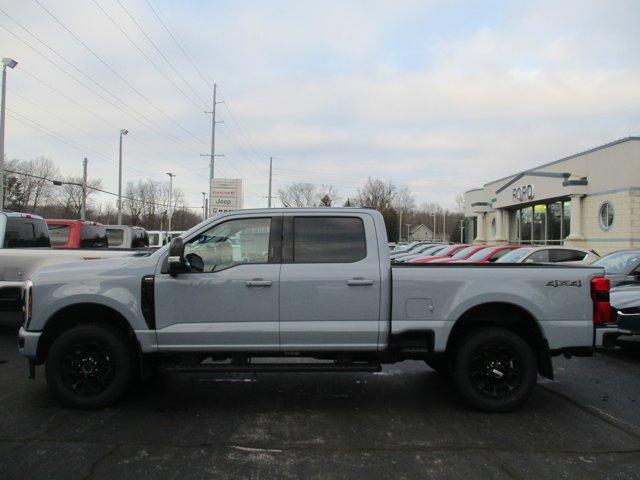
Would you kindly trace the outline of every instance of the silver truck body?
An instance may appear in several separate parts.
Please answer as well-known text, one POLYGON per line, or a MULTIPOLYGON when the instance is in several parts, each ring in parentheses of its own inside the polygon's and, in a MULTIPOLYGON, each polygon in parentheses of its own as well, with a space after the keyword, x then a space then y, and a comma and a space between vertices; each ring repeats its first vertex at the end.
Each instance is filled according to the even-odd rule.
POLYGON ((450 265, 390 266, 384 218, 377 212, 365 209, 271 209, 237 211, 220 215, 206 221, 181 236, 187 242, 213 226, 231 219, 271 217, 357 217, 364 222, 367 248, 365 259, 352 263, 327 263, 305 264, 283 263, 242 264, 216 272, 189 273, 173 276, 167 272, 168 245, 145 257, 116 258, 50 266, 35 272, 30 286, 33 299, 32 315, 19 334, 24 342, 21 353, 34 359, 38 357, 38 342, 50 319, 66 309, 79 305, 98 305, 115 311, 130 325, 143 353, 176 352, 386 352, 397 338, 416 332, 428 332, 433 338, 431 353, 444 352, 455 324, 475 309, 488 304, 511 305, 532 317, 551 351, 593 347, 593 330, 590 279, 604 274, 601 268, 547 265, 450 265), (151 328, 143 313, 140 282, 147 276, 154 276, 155 328, 151 328))

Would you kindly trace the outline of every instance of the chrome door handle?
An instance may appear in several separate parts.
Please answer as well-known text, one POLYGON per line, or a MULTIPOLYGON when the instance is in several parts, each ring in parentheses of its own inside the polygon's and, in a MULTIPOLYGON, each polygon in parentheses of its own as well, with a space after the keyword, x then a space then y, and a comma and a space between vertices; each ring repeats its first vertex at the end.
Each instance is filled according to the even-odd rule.
POLYGON ((356 277, 346 281, 347 285, 354 286, 366 286, 373 285, 373 280, 360 277, 356 277))
POLYGON ((247 287, 267 287, 272 285, 272 281, 270 280, 256 279, 250 279, 252 280, 247 280, 245 283, 247 287))

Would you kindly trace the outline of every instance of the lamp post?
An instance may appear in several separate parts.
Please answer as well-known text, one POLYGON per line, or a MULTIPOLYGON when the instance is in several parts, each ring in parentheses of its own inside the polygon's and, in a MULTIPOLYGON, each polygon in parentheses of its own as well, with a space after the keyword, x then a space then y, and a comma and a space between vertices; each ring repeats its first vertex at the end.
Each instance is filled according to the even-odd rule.
POLYGON ((121 129, 119 139, 119 166, 118 189, 118 225, 122 225, 122 154, 123 150, 122 145, 123 141, 123 137, 129 133, 127 129, 121 129))
POLYGON ((4 166, 5 144, 5 114, 6 92, 6 68, 8 67, 12 69, 19 63, 11 58, 2 58, 2 87, 0 101, 0 212, 4 207, 4 166))
POLYGON ((206 220, 206 192, 201 192, 202 194, 202 206, 203 210, 202 219, 203 221, 206 220))
POLYGON ((409 244, 410 240, 410 230, 411 224, 406 224, 407 232, 407 241, 409 244))
POLYGON ((172 181, 175 174, 170 172, 165 173, 170 177, 169 191, 169 195, 168 216, 168 231, 171 232, 172 216, 172 181))

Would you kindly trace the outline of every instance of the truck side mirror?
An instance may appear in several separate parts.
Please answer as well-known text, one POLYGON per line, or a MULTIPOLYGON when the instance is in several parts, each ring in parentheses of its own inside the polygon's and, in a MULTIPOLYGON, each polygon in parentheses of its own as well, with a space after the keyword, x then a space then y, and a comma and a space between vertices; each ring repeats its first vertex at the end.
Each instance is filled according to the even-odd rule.
POLYGON ((169 273, 171 276, 175 276, 179 273, 189 272, 190 268, 189 265, 184 256, 184 244, 183 239, 179 237, 174 237, 171 241, 169 249, 168 266, 169 273))

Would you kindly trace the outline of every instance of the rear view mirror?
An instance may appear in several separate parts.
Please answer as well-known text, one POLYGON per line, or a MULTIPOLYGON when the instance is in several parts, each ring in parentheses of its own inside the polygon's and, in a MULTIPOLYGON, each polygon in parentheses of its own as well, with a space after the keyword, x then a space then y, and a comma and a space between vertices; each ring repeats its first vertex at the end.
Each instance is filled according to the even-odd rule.
POLYGON ((179 273, 183 273, 190 270, 188 263, 184 257, 184 244, 182 238, 178 237, 172 239, 169 247, 168 268, 170 276, 175 276, 179 273))

